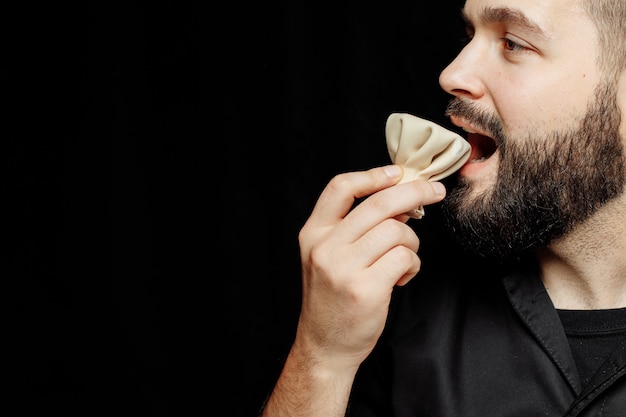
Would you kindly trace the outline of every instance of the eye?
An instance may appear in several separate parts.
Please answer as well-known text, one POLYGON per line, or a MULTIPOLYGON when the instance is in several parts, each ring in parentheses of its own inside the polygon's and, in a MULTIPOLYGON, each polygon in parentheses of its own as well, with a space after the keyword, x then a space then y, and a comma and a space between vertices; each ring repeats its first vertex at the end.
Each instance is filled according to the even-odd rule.
POLYGON ((506 51, 511 52, 522 52, 528 49, 524 46, 523 46, 511 39, 507 38, 502 38, 503 46, 506 51))

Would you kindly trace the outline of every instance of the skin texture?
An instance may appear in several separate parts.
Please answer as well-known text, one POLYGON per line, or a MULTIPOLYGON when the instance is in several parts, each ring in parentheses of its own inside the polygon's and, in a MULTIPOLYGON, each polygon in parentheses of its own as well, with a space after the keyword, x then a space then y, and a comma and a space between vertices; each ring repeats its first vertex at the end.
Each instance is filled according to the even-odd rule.
MULTIPOLYGON (((392 174, 388 167, 338 175, 326 187, 299 236, 303 269, 303 303, 295 340, 282 372, 263 412, 262 416, 344 416, 351 386, 358 367, 371 351, 382 332, 393 286, 404 284, 419 271, 420 261, 416 254, 420 242, 402 214, 415 206, 432 204, 443 199, 444 193, 437 193, 434 184, 421 181, 398 184, 399 173, 392 174), (364 198, 363 202, 351 211, 355 198, 364 198)), ((464 8, 470 41, 457 57, 440 75, 442 89, 486 117, 469 116, 467 110, 451 110, 451 122, 468 130, 496 137, 493 120, 497 121, 499 138, 508 145, 484 161, 466 164, 460 171, 461 180, 468 188, 457 209, 468 210, 472 202, 495 194, 496 189, 502 187, 500 166, 509 151, 532 170, 540 153, 560 149, 562 140, 578 151, 571 160, 563 159, 567 167, 585 157, 589 151, 578 142, 584 117, 594 113, 600 85, 609 85, 614 105, 600 110, 602 115, 616 115, 618 120, 606 131, 614 131, 606 140, 617 150, 624 146, 624 123, 621 109, 626 109, 626 82, 623 73, 607 78, 596 64, 599 44, 596 27, 582 8, 570 0, 531 1, 525 0, 468 0, 464 8)), ((554 235, 537 252, 543 281, 556 308, 586 309, 626 307, 626 257, 626 198, 619 178, 611 185, 594 183, 591 188, 611 188, 598 191, 602 197, 563 227, 564 233, 554 235)), ((609 168, 623 174, 622 152, 618 152, 609 168)))

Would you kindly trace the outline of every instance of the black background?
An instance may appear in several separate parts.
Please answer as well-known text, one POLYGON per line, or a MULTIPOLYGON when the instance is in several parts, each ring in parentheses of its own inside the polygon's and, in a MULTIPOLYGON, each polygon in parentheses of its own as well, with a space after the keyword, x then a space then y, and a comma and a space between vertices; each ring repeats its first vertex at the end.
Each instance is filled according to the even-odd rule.
MULTIPOLYGON (((299 0, 281 3, 97 2, 5 6, 2 14, 3 52, 1 82, 3 136, 1 142, 3 212, 2 297, 3 345, 8 347, 1 376, 8 385, 2 407, 19 406, 15 415, 94 415, 177 416, 185 414, 243 416, 255 415, 276 378, 294 332, 299 307, 300 285, 297 234, 327 181, 338 172, 364 169, 388 163, 383 125, 390 112, 410 112, 451 127, 442 114, 449 97, 438 86, 438 74, 459 50, 464 31, 458 12, 461 1, 426 2, 404 1, 333 3, 299 0)), ((447 244, 439 234, 437 207, 432 208, 429 223, 420 223, 424 259, 441 255, 447 244)))

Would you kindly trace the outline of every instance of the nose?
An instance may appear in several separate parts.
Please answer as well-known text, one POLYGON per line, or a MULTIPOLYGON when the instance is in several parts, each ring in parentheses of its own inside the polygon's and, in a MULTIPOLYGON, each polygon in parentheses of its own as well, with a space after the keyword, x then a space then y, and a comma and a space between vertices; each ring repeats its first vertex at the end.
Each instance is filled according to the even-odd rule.
POLYGON ((472 99, 478 99, 485 94, 485 87, 482 81, 479 70, 486 63, 480 58, 478 49, 476 45, 472 45, 472 41, 464 47, 454 60, 442 71, 439 77, 439 82, 442 88, 448 93, 457 97, 472 99))

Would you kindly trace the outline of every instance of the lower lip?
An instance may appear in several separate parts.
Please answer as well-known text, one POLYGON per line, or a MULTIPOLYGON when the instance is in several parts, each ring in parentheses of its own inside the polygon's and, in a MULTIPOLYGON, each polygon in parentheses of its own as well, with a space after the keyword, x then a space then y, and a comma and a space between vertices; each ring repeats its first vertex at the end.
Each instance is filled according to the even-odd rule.
POLYGON ((475 161, 473 162, 469 161, 464 164, 459 171, 459 175, 465 177, 473 177, 478 176, 482 172, 489 168, 489 166, 497 164, 498 156, 497 150, 494 154, 487 159, 479 162, 475 161))

